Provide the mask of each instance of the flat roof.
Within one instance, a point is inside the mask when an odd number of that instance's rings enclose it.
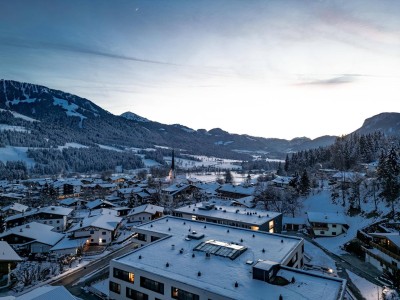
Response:
[[[204,203],[199,203],[182,207],[174,210],[175,212],[179,212],[183,213],[196,215],[200,216],[209,217],[234,221],[250,224],[261,225],[275,218],[282,214],[277,212],[265,211],[234,206],[230,206],[216,205],[212,203],[202,202]],[[214,207],[210,209],[205,209],[207,205],[213,205]]]
[[[167,278],[221,295],[235,299],[265,299],[267,294],[269,299],[278,299],[280,294],[285,299],[298,299],[303,298],[319,300],[332,300],[337,299],[342,290],[343,281],[333,278],[316,275],[309,275],[301,271],[281,270],[282,275],[290,281],[295,276],[296,282],[283,286],[272,285],[262,281],[252,279],[252,265],[261,260],[279,263],[283,263],[302,242],[301,238],[244,229],[211,223],[206,223],[168,216],[137,226],[138,229],[165,234],[165,237],[139,248],[133,252],[113,260],[118,263],[123,264]],[[246,250],[234,259],[194,250],[199,244],[210,240],[246,247]],[[188,234],[193,235],[194,230],[200,239],[194,239],[187,238]],[[240,286],[235,287],[236,280]]]

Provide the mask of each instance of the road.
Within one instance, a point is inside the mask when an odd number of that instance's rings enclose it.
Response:
[[[109,254],[98,260],[93,261],[84,267],[79,269],[74,272],[68,274],[52,282],[51,285],[62,285],[66,287],[72,294],[83,299],[98,299],[97,297],[86,293],[81,289],[85,284],[85,280],[80,280],[82,279],[93,273],[93,276],[100,276],[108,273],[108,269],[110,260],[123,255],[133,250],[138,247],[137,244],[129,243],[123,247]]]

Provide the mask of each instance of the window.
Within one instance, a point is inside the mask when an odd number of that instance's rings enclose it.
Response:
[[[57,230],[60,230],[59,226],[58,228],[57,226]]]
[[[57,220],[58,225],[60,222],[60,220]]]
[[[137,238],[138,240],[142,241],[146,241],[146,235],[144,234],[138,233]]]
[[[120,284],[110,281],[109,284],[109,289],[110,291],[115,293],[120,294],[121,290],[121,288]]]
[[[320,234],[325,234],[325,231],[320,231]]]
[[[94,230],[90,230],[90,234],[94,234]]]
[[[45,224],[47,224],[47,221],[42,222]]]
[[[161,238],[155,236],[151,236],[151,242],[152,242],[157,240]]]
[[[53,224],[53,221],[49,221],[49,224]]]
[[[91,239],[91,242],[94,242],[94,239]]]
[[[336,232],[332,232],[332,235],[336,235]]]
[[[171,287],[171,296],[173,299],[186,300],[199,300],[199,296],[195,294],[173,287]]]
[[[148,295],[137,291],[128,287],[126,289],[126,297],[130,299],[139,300],[148,300]]]
[[[332,224],[332,227],[335,228],[338,226],[336,224]]]
[[[106,235],[106,232],[102,232],[102,235]]]
[[[161,294],[164,294],[164,284],[141,276],[140,279],[140,286],[144,288],[148,289]]]
[[[133,273],[116,268],[113,268],[113,277],[116,278],[120,279],[127,282],[134,283],[135,276],[134,273]]]
[[[106,239],[102,239],[101,242],[102,243],[106,243]]]

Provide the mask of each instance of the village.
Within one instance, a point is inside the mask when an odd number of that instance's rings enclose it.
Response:
[[[171,291],[171,299],[202,299],[206,297],[214,299],[262,299],[262,295],[272,295],[271,299],[295,299],[297,294],[307,295],[307,299],[317,299],[329,294],[331,299],[358,299],[366,284],[382,297],[394,293],[396,276],[400,262],[399,225],[388,218],[375,216],[371,219],[350,218],[340,205],[329,204],[334,185],[350,185],[356,179],[374,176],[376,164],[365,166],[365,173],[321,169],[314,179],[319,183],[310,188],[310,197],[300,205],[297,201],[290,214],[281,212],[265,198],[266,191],[284,192],[291,188],[292,177],[273,174],[255,176],[243,175],[243,181],[238,183],[225,183],[220,180],[205,181],[184,174],[177,174],[173,153],[168,176],[161,178],[141,178],[136,174],[113,174],[107,177],[89,176],[70,178],[35,178],[14,182],[0,181],[2,230],[0,236],[3,255],[1,261],[1,294],[12,299],[42,299],[38,296],[56,292],[67,295],[65,299],[126,299],[154,299]],[[204,277],[210,269],[224,270],[228,273],[235,269],[234,282],[222,281],[216,285],[215,274]],[[89,266],[108,257],[100,266],[91,272]],[[65,283],[66,278],[75,278],[75,286]],[[203,262],[198,261],[202,255],[209,259]],[[246,276],[250,269],[253,276]],[[112,253],[121,253],[113,258]]]

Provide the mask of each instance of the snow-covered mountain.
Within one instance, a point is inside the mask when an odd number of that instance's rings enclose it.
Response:
[[[62,146],[68,143],[77,143],[88,146],[105,145],[118,148],[131,147],[142,148],[160,146],[183,149],[190,153],[219,156],[229,158],[245,158],[249,152],[268,153],[269,156],[283,158],[287,152],[291,152],[331,145],[337,137],[331,136],[324,136],[313,140],[303,137],[291,140],[257,137],[246,135],[233,134],[219,128],[215,128],[208,131],[204,129],[195,130],[180,124],[168,125],[152,121],[128,111],[120,116],[113,115],[87,99],[57,90],[37,85],[8,80],[0,80],[0,124],[6,125],[3,129],[9,126],[19,126],[20,131],[14,131],[13,135],[5,134],[6,130],[0,130],[0,145],[5,145],[35,147],[55,147]],[[367,120],[364,125],[359,131],[380,129],[386,133],[399,132],[399,123],[398,114],[382,114]]]

